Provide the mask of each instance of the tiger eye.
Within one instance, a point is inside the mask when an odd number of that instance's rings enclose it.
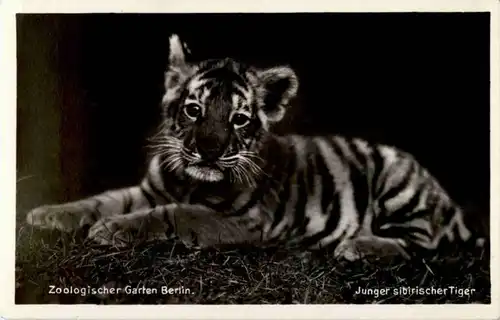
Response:
[[[201,109],[198,105],[194,104],[189,104],[184,107],[184,112],[188,117],[193,119],[197,119],[201,113]]]
[[[249,117],[243,114],[239,113],[240,114],[235,114],[232,119],[233,125],[235,125],[237,127],[242,127],[249,123],[250,119]]]

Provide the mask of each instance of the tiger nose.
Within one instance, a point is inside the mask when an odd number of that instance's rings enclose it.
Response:
[[[202,159],[208,162],[213,162],[217,160],[221,157],[229,143],[230,133],[227,128],[221,127],[216,123],[214,124],[213,122],[207,121],[208,122],[199,127],[196,133],[196,145],[198,152]]]
[[[222,155],[224,151],[224,148],[217,144],[199,143],[198,142],[197,148],[198,152],[203,160],[207,161],[208,162],[214,162],[219,159]]]

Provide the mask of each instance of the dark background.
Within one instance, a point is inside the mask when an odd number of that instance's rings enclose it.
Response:
[[[176,31],[190,47],[194,60],[229,56],[262,66],[288,64],[296,70],[300,80],[299,97],[283,126],[277,128],[279,132],[293,131],[301,133],[338,133],[395,145],[411,153],[436,176],[458,202],[489,212],[489,13],[442,13],[340,14],[139,14],[111,14],[17,15],[18,71],[18,145],[17,149],[18,185],[18,211],[23,212],[41,204],[73,200],[112,188],[137,183],[145,169],[146,139],[158,123],[160,115],[159,103],[163,92],[163,76],[168,56],[168,36]]]

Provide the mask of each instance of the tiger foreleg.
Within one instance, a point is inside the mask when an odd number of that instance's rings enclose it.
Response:
[[[31,225],[43,229],[55,229],[66,232],[77,230],[87,225],[90,225],[96,221],[96,213],[93,211],[91,206],[87,206],[85,202],[74,202],[72,203],[68,203],[56,205],[46,205],[38,207],[32,210],[27,215],[26,222]]]
[[[57,229],[62,231],[69,232],[94,224],[98,220],[104,217],[120,214],[124,214],[142,207],[146,207],[148,203],[140,187],[133,187],[108,191],[101,194],[77,201],[55,205],[46,205],[35,208],[28,213],[26,219],[27,223],[34,226],[45,229]]]
[[[155,238],[163,239],[168,238],[168,234],[172,231],[167,219],[167,206],[159,206],[149,209],[136,211],[125,215],[116,215],[103,218],[96,222],[89,230],[87,238],[102,245],[111,245],[119,247],[123,247],[134,243],[140,240],[151,240]]]
[[[176,237],[189,247],[201,248],[214,247],[221,245],[226,245],[248,243],[254,243],[261,239],[261,234],[257,231],[250,231],[247,220],[243,217],[237,217],[225,216],[201,205],[175,204],[159,206],[149,210],[141,210],[127,215],[110,217],[101,220],[91,227],[88,237],[101,244],[120,246],[125,246],[138,239],[149,240],[153,238],[169,238]]]

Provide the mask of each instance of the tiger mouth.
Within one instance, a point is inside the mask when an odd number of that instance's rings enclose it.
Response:
[[[211,182],[215,182],[223,180],[224,176],[223,172],[219,169],[212,166],[200,165],[190,165],[185,168],[185,172],[194,179],[204,181]]]

